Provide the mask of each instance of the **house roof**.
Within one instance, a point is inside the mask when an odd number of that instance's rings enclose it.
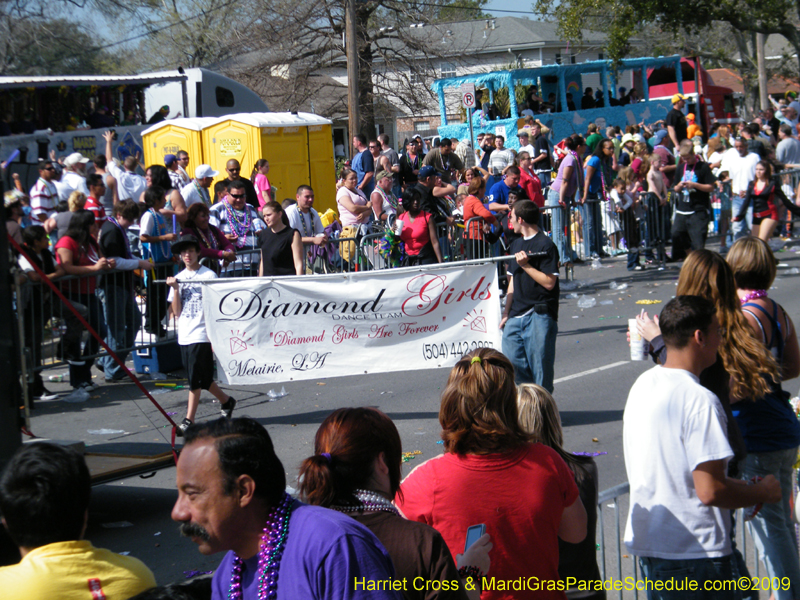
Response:
[[[187,75],[176,71],[162,71],[164,72],[149,73],[137,75],[111,75],[107,76],[87,75],[41,76],[8,76],[0,77],[0,89],[27,87],[53,86],[106,85],[104,86],[162,83],[174,81],[183,81],[188,79]]]
[[[744,89],[742,77],[729,69],[721,68],[719,69],[708,69],[707,72],[712,79],[715,85],[730,88],[736,93],[743,93]],[[768,81],[768,94],[773,95],[781,95],[788,91],[794,91],[800,94],[800,85],[792,80],[778,75],[774,75]]]

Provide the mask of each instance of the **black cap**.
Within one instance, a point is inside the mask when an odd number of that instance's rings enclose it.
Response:
[[[185,234],[187,235],[182,235],[172,244],[171,248],[172,254],[180,254],[185,248],[189,246],[194,246],[198,252],[201,248],[199,242],[195,236],[190,234]]]

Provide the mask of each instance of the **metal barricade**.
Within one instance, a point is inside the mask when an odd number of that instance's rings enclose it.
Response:
[[[540,229],[546,233],[554,243],[559,253],[561,263],[565,271],[565,280],[568,281],[574,278],[573,261],[577,258],[572,245],[572,237],[575,229],[572,218],[571,208],[558,206],[546,206],[540,209]]]
[[[261,256],[261,252],[260,248],[250,247],[251,248],[236,249],[236,257],[233,262],[226,264],[222,261],[217,261],[218,268],[213,268],[213,260],[211,265],[207,265],[221,277],[252,277],[258,275]]]
[[[385,238],[385,233],[377,232],[364,236],[361,240],[359,247],[359,251],[365,270],[380,270],[390,268],[388,261],[379,252],[381,240]]]
[[[598,493],[597,505],[598,547],[601,580],[606,581],[607,576],[614,577],[618,580],[623,580],[623,560],[626,556],[630,558],[633,581],[640,582],[639,569],[639,564],[636,556],[627,553],[623,554],[623,534],[621,526],[622,519],[620,499],[630,495],[630,486],[628,481]],[[735,513],[735,526],[733,530],[733,541],[738,540],[737,548],[741,553],[749,570],[755,578],[759,578],[760,568],[759,561],[755,553],[753,540],[744,524],[744,509],[738,509]],[[614,535],[613,555],[608,553],[604,512],[608,508],[613,509],[614,519],[612,530]],[[618,599],[623,600],[623,589],[618,589]],[[608,558],[612,559],[611,569],[607,569],[607,562]],[[638,589],[634,587],[633,596],[638,599]],[[623,515],[626,520],[628,515]],[[750,546],[750,554],[747,553]]]
[[[168,289],[163,280],[176,273],[175,263],[154,264],[154,269],[146,273],[144,282],[134,271],[104,271],[100,274],[62,277],[54,281],[69,302],[81,315],[118,354],[126,354],[142,348],[150,348],[174,342],[174,335],[165,323],[168,310]],[[37,381],[43,370],[64,366],[70,361],[91,363],[97,358],[106,356],[95,339],[89,336],[80,322],[62,300],[55,295],[46,284],[25,279],[16,286],[17,315],[21,323],[28,384]]]
[[[494,225],[494,231],[490,232],[484,232],[486,221],[481,217],[473,217],[468,220],[465,226],[463,238],[464,253],[464,259],[469,260],[493,257],[499,255],[499,240],[502,232],[499,229],[499,225]]]
[[[629,256],[634,254],[638,263],[638,253],[643,252],[648,260],[656,260],[661,267],[665,266],[666,258],[665,248],[667,240],[671,209],[669,203],[662,204],[655,193],[642,193],[639,199],[642,210],[637,209],[635,204],[620,214],[623,233]]]

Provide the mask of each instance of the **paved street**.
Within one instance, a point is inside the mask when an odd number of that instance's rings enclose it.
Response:
[[[649,362],[631,362],[625,334],[628,320],[643,308],[656,314],[674,294],[679,269],[673,265],[662,271],[626,272],[624,257],[603,260],[603,268],[593,270],[588,264],[576,267],[575,278],[586,287],[562,291],[557,348],[555,396],[562,414],[566,449],[577,452],[604,452],[598,458],[601,491],[626,481],[622,452],[622,415],[628,391],[637,376],[653,364]],[[419,463],[442,452],[437,419],[440,393],[449,372],[445,369],[286,383],[287,396],[270,402],[268,390],[280,391],[281,385],[228,388],[239,401],[235,416],[252,416],[267,427],[287,470],[287,479],[293,488],[300,462],[312,452],[314,434],[320,422],[334,407],[370,405],[381,409],[394,420],[400,432],[405,452],[422,452],[404,465],[404,473]],[[174,485],[175,469],[170,467],[147,479],[138,477],[95,487],[87,536],[97,545],[139,557],[153,570],[159,583],[184,579],[184,571],[211,571],[222,556],[202,557],[189,540],[181,538],[169,514],[176,495]],[[57,401],[38,404],[32,426],[38,436],[86,441],[87,446],[101,444],[164,444],[170,435],[163,418],[132,384],[102,385],[85,404],[67,404]],[[800,319],[798,276],[786,272],[800,265],[799,255],[787,250],[777,254],[782,266],[772,295],[796,320]],[[186,390],[156,394],[155,398],[179,421],[185,413]],[[205,392],[197,419],[217,418],[219,408]],[[605,509],[608,551],[613,550],[613,510]],[[597,299],[597,306],[579,310],[573,292]],[[610,282],[627,283],[628,289],[616,292],[609,288]],[[101,428],[126,432],[101,435],[88,433]],[[641,307],[636,300],[661,300],[660,304]],[[67,384],[51,384],[50,389],[66,392]],[[798,382],[790,382],[786,387],[794,396]],[[124,520],[132,525],[120,528],[108,527]],[[623,525],[627,504],[620,505]],[[385,356],[385,360],[402,360],[401,356]]]

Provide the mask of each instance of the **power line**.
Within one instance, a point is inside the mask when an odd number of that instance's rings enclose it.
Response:
[[[153,35],[190,22],[238,3],[238,0],[229,0],[218,6],[212,8],[170,24],[121,40],[92,48],[81,52],[74,53],[64,58],[67,60],[80,57],[95,52],[106,50]],[[457,10],[462,10],[483,12],[482,8],[478,7],[443,5],[427,2],[416,2],[417,5],[429,7],[442,8],[451,8]],[[521,14],[528,15],[533,14],[533,11],[526,11],[504,10],[492,10],[492,12],[508,14]],[[394,1],[400,3],[399,0],[384,0],[387,1]]]

